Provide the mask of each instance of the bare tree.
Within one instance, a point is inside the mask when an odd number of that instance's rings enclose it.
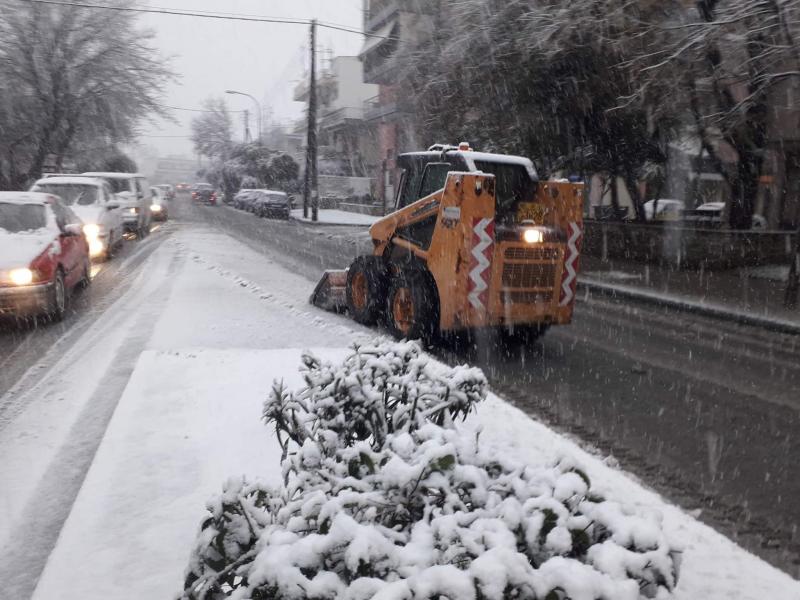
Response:
[[[0,104],[0,188],[19,187],[39,176],[48,155],[54,155],[59,162],[72,151],[78,141],[112,145],[132,139],[141,120],[151,114],[164,114],[157,100],[172,75],[151,45],[153,34],[138,27],[135,15],[128,12],[26,3],[15,0],[0,0],[0,79],[4,87]],[[122,6],[133,4],[130,0],[114,0],[112,4]]]
[[[208,157],[226,159],[230,154],[233,147],[233,127],[231,117],[223,98],[207,98],[203,104],[204,112],[193,119],[191,123],[191,139],[198,154]]]

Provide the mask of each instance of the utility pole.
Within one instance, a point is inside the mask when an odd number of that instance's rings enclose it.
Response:
[[[250,138],[249,129],[249,111],[245,109],[243,113],[244,125],[244,133],[243,138],[245,143],[248,143]]]
[[[785,291],[784,306],[789,309],[796,309],[798,302],[798,297],[800,294],[800,222],[795,233],[795,240],[794,249],[787,279],[787,286]]]
[[[304,180],[303,212],[304,218],[308,218],[309,203],[311,206],[311,221],[318,221],[318,200],[317,153],[317,121],[316,117],[317,109],[316,68],[316,20],[312,20],[310,34],[310,79],[308,113],[307,136],[306,166]]]

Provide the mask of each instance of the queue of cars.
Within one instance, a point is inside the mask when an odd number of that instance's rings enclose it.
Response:
[[[88,286],[91,281],[91,261],[111,259],[123,241],[125,232],[134,232],[140,240],[149,233],[153,219],[164,221],[168,218],[168,200],[175,195],[171,186],[149,186],[145,177],[136,173],[89,172],[80,174],[50,174],[36,181],[29,191],[0,192],[0,315],[23,317],[46,314],[57,320],[63,318],[72,290],[78,286]]]
[[[288,220],[293,207],[292,198],[284,192],[264,189],[242,189],[234,197],[232,204],[235,208],[248,211],[260,217],[282,218]]]

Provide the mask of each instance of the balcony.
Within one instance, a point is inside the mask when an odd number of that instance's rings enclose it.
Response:
[[[325,129],[331,129],[350,124],[356,123],[364,120],[364,107],[344,107],[324,112],[320,122],[320,126]]]
[[[402,113],[397,101],[381,102],[378,96],[365,100],[363,110],[364,120],[368,122],[382,120],[386,120],[390,117]]]
[[[319,102],[324,103],[336,92],[337,80],[335,76],[330,73],[324,72],[319,75],[317,83],[317,97]],[[293,100],[300,102],[307,102],[309,98],[310,83],[308,74],[304,74],[302,79],[298,82],[293,91]]]

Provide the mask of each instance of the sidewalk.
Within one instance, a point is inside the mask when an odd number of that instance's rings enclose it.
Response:
[[[580,284],[592,291],[629,297],[697,311],[732,320],[770,327],[780,330],[800,332],[800,309],[790,310],[783,306],[788,266],[784,265],[775,265],[714,271],[692,270],[676,270],[661,266],[614,260],[604,261],[597,257],[581,256]]]

